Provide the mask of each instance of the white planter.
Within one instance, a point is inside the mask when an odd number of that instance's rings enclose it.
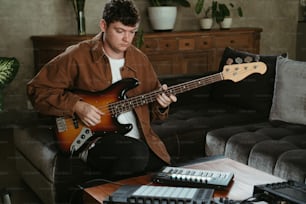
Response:
[[[177,13],[177,7],[173,6],[162,6],[160,7],[148,7],[148,16],[153,30],[160,31],[169,31],[173,30],[175,24]]]
[[[232,18],[224,18],[224,19],[220,24],[221,28],[223,29],[227,29],[231,28],[232,22]]]
[[[208,30],[212,28],[213,23],[213,19],[211,18],[203,18],[201,19],[200,20],[200,25],[201,29]]]

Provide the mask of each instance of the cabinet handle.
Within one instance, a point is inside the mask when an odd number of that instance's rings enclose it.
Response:
[[[205,41],[202,43],[205,45],[209,44]]]
[[[231,40],[230,43],[233,43],[231,44],[235,43],[235,40]]]
[[[190,44],[189,43],[185,43],[185,46],[189,46]]]

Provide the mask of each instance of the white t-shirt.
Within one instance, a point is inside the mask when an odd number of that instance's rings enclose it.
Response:
[[[132,124],[133,128],[129,132],[125,134],[125,136],[129,136],[138,139],[140,138],[140,134],[138,128],[136,120],[136,117],[133,111],[129,111],[129,112],[122,113],[118,116],[117,120],[118,118],[119,123],[124,124]],[[120,59],[115,59],[108,57],[111,66],[112,78],[112,83],[114,83],[122,79],[122,77],[120,71],[124,64],[125,60],[124,58]]]
[[[127,136],[132,137],[138,139],[140,138],[140,134],[138,128],[136,120],[136,117],[133,111],[129,111],[121,114],[117,118],[119,123],[124,124],[132,124],[132,129],[127,133],[124,135]],[[114,83],[122,79],[120,71],[124,64],[125,60],[123,59],[113,59],[109,57],[108,58],[110,62],[112,75],[112,83]],[[87,160],[88,153],[88,149],[84,151],[82,151],[79,155],[79,156],[82,160],[86,162]],[[94,147],[95,145],[95,143],[94,143],[88,148],[90,149]]]

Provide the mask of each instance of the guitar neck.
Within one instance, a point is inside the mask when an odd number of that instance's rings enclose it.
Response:
[[[129,111],[136,107],[151,103],[155,101],[156,101],[156,97],[158,94],[165,93],[166,95],[170,95],[171,94],[175,95],[189,91],[215,82],[223,80],[223,76],[222,73],[217,73],[212,75],[193,80],[179,84],[171,86],[165,91],[161,90],[157,90],[141,95],[133,97],[123,100],[119,101],[109,104],[112,111],[114,115],[117,115],[121,113]]]
[[[197,79],[196,79],[169,87],[167,91],[158,91],[159,93],[164,92],[168,95],[173,94],[175,95],[189,91],[190,91],[197,88],[223,80],[222,73],[217,73],[215,74]]]

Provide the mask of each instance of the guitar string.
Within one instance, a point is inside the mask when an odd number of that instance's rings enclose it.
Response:
[[[109,104],[101,106],[96,107],[104,113],[103,117],[104,116],[110,116],[108,115],[118,116],[118,114],[128,111],[137,106],[147,104],[151,102],[156,101],[156,98],[157,94],[163,93],[163,92],[167,94],[176,94],[180,93],[207,85],[218,81],[223,80],[223,74],[225,72],[219,72],[219,73],[193,80],[180,84],[174,85],[170,87],[169,87],[167,91],[157,90],[153,91],[149,93],[137,96],[131,97],[133,98],[128,98],[122,101],[118,101],[112,102]],[[250,72],[249,70],[245,69],[243,71],[239,71],[235,70],[236,71],[230,71],[225,74],[229,75],[233,75],[238,72],[241,74],[244,74]],[[67,124],[68,128],[70,126],[74,126],[73,122],[71,125]]]
[[[194,80],[180,84],[169,87],[168,91],[156,90],[149,93],[129,98],[123,101],[117,101],[110,104],[108,104],[109,109],[111,114],[116,115],[125,111],[127,111],[134,107],[141,105],[147,104],[151,102],[156,101],[156,96],[161,93],[171,94],[175,94],[179,93],[196,88],[203,85],[203,81],[206,82],[213,82],[217,80],[211,80],[217,77],[216,76],[220,75],[220,73],[217,73],[217,74],[202,78]],[[102,109],[105,107],[101,107]]]

